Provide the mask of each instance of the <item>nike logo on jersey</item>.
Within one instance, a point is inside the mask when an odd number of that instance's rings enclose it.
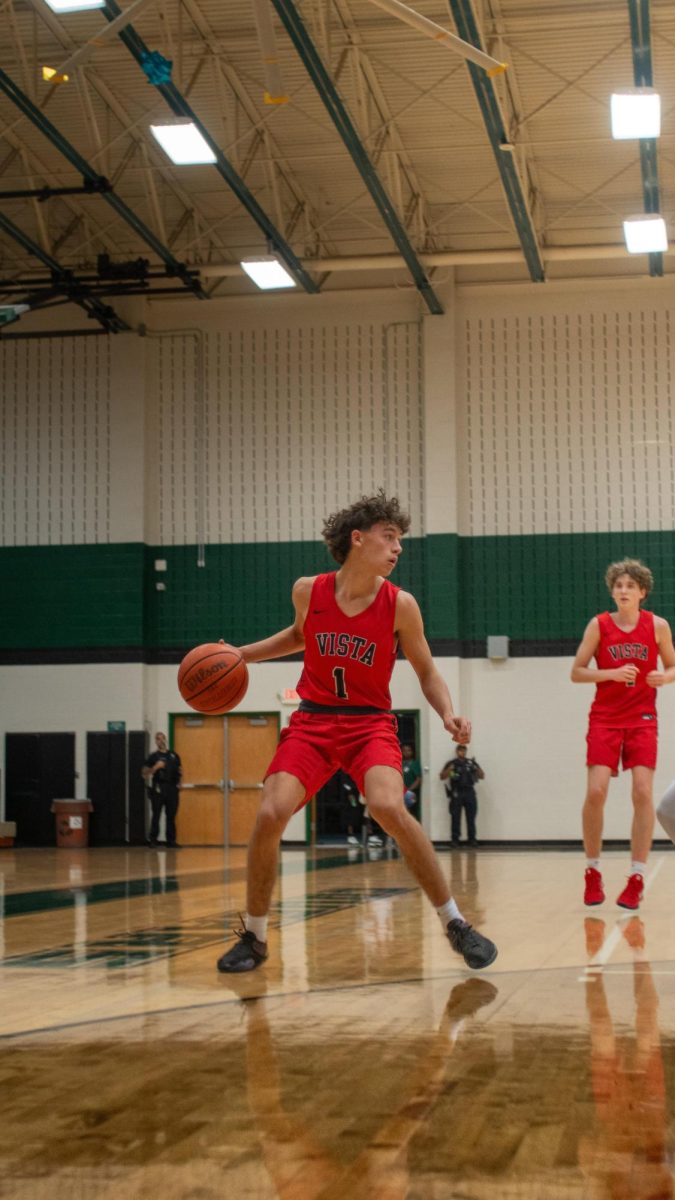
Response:
[[[312,613],[315,615],[323,614],[324,613],[328,610],[324,610],[312,609]]]
[[[347,658],[357,661],[367,666],[372,666],[374,661],[376,646],[375,642],[368,643],[367,639],[356,635],[351,635],[345,632],[341,633],[330,632],[332,633],[319,633],[315,634],[319,653],[323,656]]]

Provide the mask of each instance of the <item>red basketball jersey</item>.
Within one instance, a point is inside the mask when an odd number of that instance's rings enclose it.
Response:
[[[656,718],[656,690],[645,682],[646,676],[658,667],[658,646],[655,633],[653,612],[641,611],[637,625],[631,632],[624,632],[618,627],[608,611],[597,616],[600,629],[600,642],[595,656],[598,669],[605,670],[632,663],[638,667],[639,673],[634,686],[627,686],[624,682],[606,681],[598,684],[590,713],[591,719],[609,728],[629,728],[639,726]]]
[[[335,596],[336,572],[318,575],[314,581],[304,625],[305,648],[303,669],[297,690],[302,699],[336,707],[357,705],[391,709],[389,685],[396,657],[395,610],[398,587],[384,579],[374,600],[364,611],[353,617],[347,616],[338,606]]]

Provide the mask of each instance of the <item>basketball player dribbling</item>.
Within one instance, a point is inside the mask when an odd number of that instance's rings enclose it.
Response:
[[[639,607],[654,586],[651,570],[638,560],[627,559],[609,565],[604,578],[617,609],[614,613],[606,612],[593,617],[586,628],[572,667],[571,678],[574,683],[596,683],[596,694],[590,710],[587,740],[587,789],[583,812],[583,836],[587,860],[584,901],[589,906],[601,904],[605,898],[600,865],[604,809],[610,778],[618,774],[619,762],[632,773],[632,799],[634,812],[631,835],[631,868],[626,886],[616,900],[619,907],[634,910],[639,907],[644,887],[644,876],[654,828],[653,781],[657,752],[656,689],[675,680],[675,651],[668,621]],[[595,656],[597,668],[587,665]],[[659,656],[664,669],[658,667]]]
[[[397,843],[413,874],[435,908],[452,947],[474,970],[490,965],[498,955],[495,945],[466,922],[453,899],[430,840],[404,804],[402,757],[388,689],[399,645],[418,677],[424,696],[454,740],[461,744],[470,741],[470,721],[455,714],[448,688],[435,665],[425,636],[420,610],[413,596],[388,582],[402,551],[401,539],[410,526],[409,516],[381,490],[328,517],[322,534],[339,570],[298,580],[292,589],[295,621],[287,629],[240,649],[246,663],[268,660],[304,650],[304,665],[297,689],[302,701],[282,734],[264,783],[260,808],[249,846],[247,876],[247,910],[235,943],[218,960],[218,970],[228,973],[251,971],[267,959],[267,920],[276,875],[279,844],[287,823],[341,766],[366,797],[369,813]]]

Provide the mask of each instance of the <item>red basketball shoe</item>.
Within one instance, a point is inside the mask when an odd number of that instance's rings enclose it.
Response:
[[[642,874],[636,873],[629,876],[626,886],[617,899],[617,905],[630,910],[638,910],[644,889],[644,880]]]
[[[604,902],[605,898],[603,887],[601,872],[592,867],[588,867],[585,872],[585,881],[584,904],[588,906],[598,905]]]

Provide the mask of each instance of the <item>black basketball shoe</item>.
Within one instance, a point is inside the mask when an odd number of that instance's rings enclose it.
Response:
[[[243,928],[234,932],[239,940],[226,952],[219,959],[217,963],[217,970],[224,973],[238,973],[251,971],[258,967],[268,956],[267,943],[259,941],[253,932]]]
[[[464,920],[454,919],[447,924],[447,936],[453,949],[464,958],[465,963],[472,969],[479,969],[489,966],[496,959],[498,951],[494,943],[482,935]]]

